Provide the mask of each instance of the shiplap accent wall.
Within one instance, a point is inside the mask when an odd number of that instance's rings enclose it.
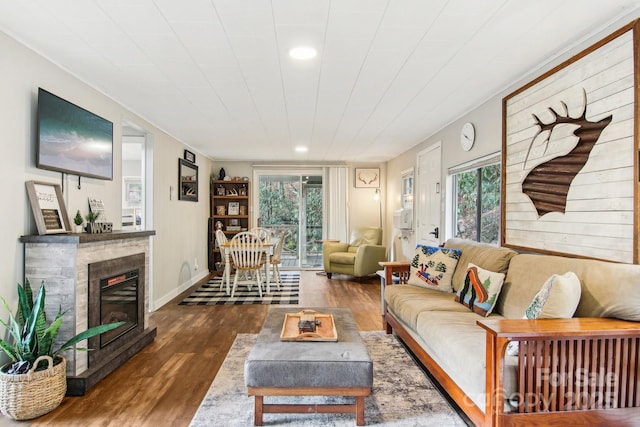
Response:
[[[504,217],[503,244],[510,246],[634,263],[634,195],[635,191],[634,170],[635,151],[634,124],[634,68],[633,31],[629,30],[567,66],[510,97],[504,100],[505,128],[504,151]],[[586,119],[596,121],[613,114],[613,120],[602,132],[584,167],[574,179],[568,193],[565,213],[552,212],[539,217],[532,202],[522,191],[522,181],[530,170],[538,164],[568,153],[576,144],[578,139],[572,133],[577,127],[572,125],[561,125],[554,128],[547,147],[543,144],[546,134],[537,135],[525,164],[525,158],[531,142],[539,129],[531,114],[535,114],[545,123],[553,122],[552,108],[561,115],[566,114],[561,102],[566,103],[570,117],[579,117],[585,105],[583,90],[586,94]]]

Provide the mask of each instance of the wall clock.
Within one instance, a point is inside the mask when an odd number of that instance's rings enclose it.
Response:
[[[470,122],[466,122],[462,127],[460,135],[460,140],[461,148],[465,151],[469,151],[473,146],[475,139],[475,130],[473,124]]]

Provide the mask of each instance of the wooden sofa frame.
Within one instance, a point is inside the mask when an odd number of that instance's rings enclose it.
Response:
[[[477,324],[486,330],[486,377],[485,412],[479,408],[413,338],[392,313],[385,309],[384,321],[387,334],[395,332],[476,426],[569,425],[615,425],[624,426],[640,424],[640,323],[607,318],[542,319],[538,320],[504,319],[495,320],[491,319],[478,320]],[[504,359],[509,341],[519,341],[517,377],[518,378],[517,409],[511,412],[504,412],[505,399],[503,381]],[[401,262],[380,262],[384,268],[386,285],[405,283],[409,276],[410,264]]]

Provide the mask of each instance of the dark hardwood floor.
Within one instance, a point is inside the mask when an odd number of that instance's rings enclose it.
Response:
[[[237,333],[255,333],[259,331],[269,305],[217,306],[182,306],[177,304],[191,291],[190,289],[150,315],[150,321],[157,329],[157,336],[154,342],[100,382],[83,397],[66,397],[61,406],[51,413],[32,421],[17,422],[4,417],[0,417],[0,426],[154,426],[188,426],[203,397],[206,393],[235,338]],[[303,271],[301,276],[300,307],[350,307],[361,331],[382,330],[382,319],[380,311],[380,285],[378,276],[369,276],[360,283],[347,276],[336,275],[330,280],[314,271]]]

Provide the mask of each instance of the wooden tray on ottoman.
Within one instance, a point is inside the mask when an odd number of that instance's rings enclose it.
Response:
[[[281,341],[298,341],[302,342],[309,341],[334,342],[338,341],[337,333],[333,316],[332,314],[325,314],[319,313],[314,310],[303,310],[297,313],[286,313],[280,337]],[[315,332],[300,332],[298,327],[301,316],[310,314],[314,315],[316,319],[321,322],[316,327]]]

